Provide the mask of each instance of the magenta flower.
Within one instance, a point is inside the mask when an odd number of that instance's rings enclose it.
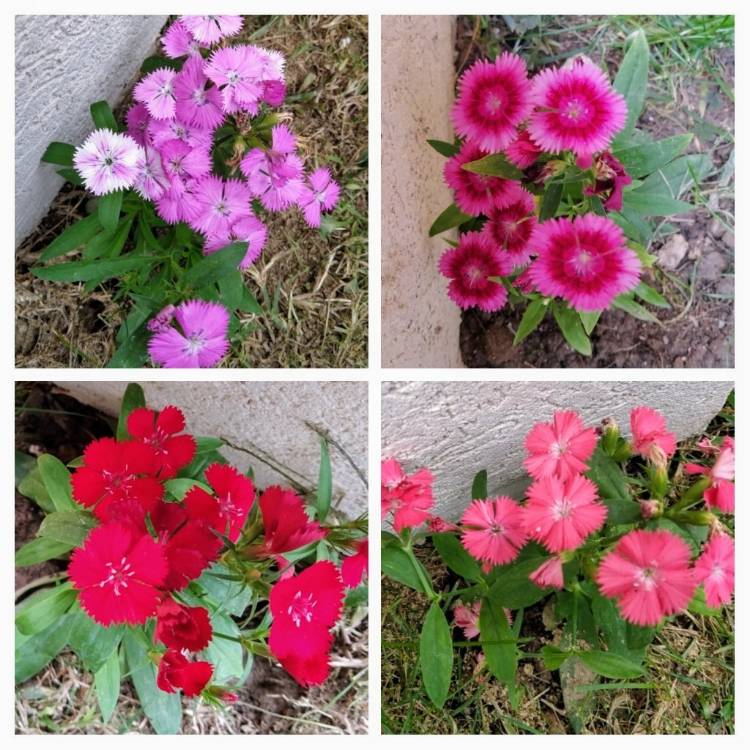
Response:
[[[242,16],[221,15],[223,16],[181,16],[179,21],[192,35],[197,41],[206,46],[210,46],[227,37],[236,35],[241,29],[243,21]]]
[[[192,147],[198,147],[210,150],[213,145],[213,135],[212,131],[202,129],[184,122],[178,119],[172,120],[152,120],[148,126],[148,134],[154,147],[160,148],[167,142],[173,140],[179,140]]]
[[[203,130],[211,130],[215,128],[223,121],[225,116],[221,107],[222,103],[221,94],[215,86],[208,87],[208,80],[203,72],[203,59],[198,56],[188,60],[174,79],[175,111],[177,118]]]
[[[304,185],[302,178],[303,166],[302,161],[295,151],[296,145],[294,136],[286,125],[275,125],[272,130],[272,145],[267,151],[257,147],[249,151],[240,164],[241,171],[246,176],[253,196],[259,198],[263,206],[270,211],[280,211],[299,201],[303,191]]]
[[[244,270],[259,257],[267,239],[267,227],[251,211],[250,214],[234,221],[226,233],[210,235],[204,245],[204,254],[211,254],[234,242],[247,242],[249,247],[239,267]]]
[[[229,311],[219,303],[200,300],[189,300],[178,305],[174,311],[174,319],[180,329],[171,326],[163,328],[152,336],[148,345],[149,355],[154,363],[169,368],[213,367],[226,355],[229,348],[228,333]]]
[[[549,68],[542,71],[533,79],[533,101],[536,108],[531,116],[528,128],[532,138],[544,151],[555,152],[570,150],[580,157],[588,158],[596,152],[608,148],[614,135],[623,128],[627,117],[627,106],[623,97],[612,88],[606,74],[591,62],[578,59],[570,66],[559,69]]]
[[[482,500],[475,500],[468,506],[461,519],[463,530],[461,541],[467,552],[479,561],[493,565],[502,565],[510,562],[516,558],[526,540],[526,536],[523,526],[521,507],[509,497],[499,497],[494,499]]]
[[[170,58],[175,59],[188,55],[194,56],[200,54],[200,44],[186,26],[180,20],[171,25],[162,38],[161,43],[166,56]]]
[[[303,212],[306,221],[309,226],[315,228],[319,227],[321,223],[321,213],[332,211],[339,199],[340,189],[338,183],[332,180],[330,170],[326,168],[318,168],[308,175],[308,183],[303,186],[299,201],[299,205]]]
[[[184,181],[191,178],[196,179],[206,176],[211,170],[211,158],[208,150],[201,147],[192,147],[182,141],[176,140],[171,140],[162,144],[159,149],[162,159],[162,164],[166,173],[170,179]]]
[[[143,150],[131,136],[115,133],[107,129],[100,129],[91,133],[81,146],[76,149],[74,155],[74,166],[83,179],[88,190],[99,196],[115,191],[131,187],[138,175],[137,164]]]
[[[170,186],[170,181],[163,171],[160,154],[148,145],[141,153],[136,164],[137,174],[133,187],[142,197],[152,201],[157,201]]]
[[[175,98],[173,85],[176,74],[174,70],[167,68],[159,68],[146,76],[134,87],[133,96],[136,101],[145,104],[151,117],[158,120],[171,119],[175,116]]]
[[[449,279],[448,295],[462,310],[475,306],[486,312],[493,312],[503,307],[507,299],[507,291],[502,284],[490,277],[503,277],[512,271],[512,263],[507,257],[491,248],[484,237],[478,231],[462,234],[458,247],[446,249],[440,260],[439,269],[442,275]]]
[[[520,169],[526,169],[531,166],[535,162],[542,151],[534,142],[531,138],[527,129],[523,128],[518,134],[516,138],[505,149],[505,154],[508,160],[514,165]]]
[[[487,213],[487,220],[482,228],[481,233],[487,240],[490,246],[494,248],[507,257],[515,268],[523,267],[530,261],[531,254],[528,244],[533,231],[537,224],[535,213],[535,201],[532,194],[520,187],[516,202],[502,209],[494,208]]]
[[[527,118],[532,109],[531,94],[525,62],[517,55],[506,52],[491,62],[482,59],[474,63],[461,77],[458,84],[458,96],[451,114],[456,132],[488,152],[503,150],[515,137],[517,126]]]
[[[264,92],[262,75],[264,66],[264,61],[256,47],[245,45],[217,49],[206,62],[204,68],[205,75],[221,90],[223,111],[230,114],[244,110],[253,115],[257,113],[259,104]]]
[[[150,138],[148,132],[148,126],[151,121],[147,107],[143,104],[138,103],[129,108],[126,115],[127,134],[141,146],[145,146],[150,144]]]
[[[564,298],[575,310],[585,312],[605,310],[617,296],[633,289],[640,280],[641,265],[637,255],[627,247],[622,230],[609,218],[593,214],[587,214],[573,219],[561,218],[547,221],[537,226],[530,240],[531,250],[539,255],[530,268],[530,277],[537,289],[545,295]]]
[[[598,156],[592,164],[596,183],[592,186],[586,186],[583,191],[585,196],[599,195],[603,200],[604,208],[610,211],[618,211],[622,209],[624,187],[632,183],[632,178],[626,171],[621,162],[608,151]]]
[[[192,180],[183,181],[179,179],[170,180],[170,186],[157,201],[157,214],[165,221],[171,224],[181,222],[192,223],[201,210],[201,206],[196,195],[196,183]]]
[[[734,591],[735,580],[734,541],[728,534],[718,533],[713,535],[703,549],[702,553],[695,563],[694,567],[697,583],[703,583],[707,605],[715,608],[730,602]]]
[[[211,175],[204,178],[197,183],[195,191],[200,207],[200,211],[191,223],[194,228],[208,235],[228,234],[231,225],[237,220],[250,215],[250,191],[245,182],[237,179],[230,179],[225,181],[219,177]]]

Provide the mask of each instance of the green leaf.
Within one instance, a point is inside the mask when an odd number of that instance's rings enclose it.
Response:
[[[138,408],[142,408],[146,406],[145,395],[142,386],[136,383],[129,383],[126,388],[122,398],[120,408],[116,433],[117,440],[121,441],[128,440],[130,436],[127,429],[127,421],[131,412]]]
[[[652,627],[642,627],[628,623],[626,624],[627,635],[627,646],[632,651],[646,648],[652,641],[656,633],[656,629]]]
[[[247,252],[248,242],[235,242],[203,258],[190,268],[184,275],[183,280],[185,284],[195,289],[203,287],[218,281],[222,277],[235,271]]]
[[[539,213],[539,221],[543,222],[555,217],[562,197],[563,187],[562,182],[554,181],[546,185],[540,206]]]
[[[142,367],[148,358],[148,354],[147,345],[150,335],[145,322],[133,331],[117,349],[107,365],[108,368],[135,368]]]
[[[628,174],[634,178],[644,178],[667,164],[682,154],[688,146],[694,135],[689,133],[669,137],[649,144],[632,146],[616,150],[612,153],[623,165]]]
[[[607,523],[611,525],[617,525],[631,523],[641,518],[640,505],[631,498],[626,479],[624,474],[618,463],[604,452],[599,444],[589,460],[589,469],[585,474],[597,485],[600,498],[608,508]]]
[[[245,288],[243,277],[240,271],[234,271],[222,277],[219,281],[219,299],[226,307],[233,310],[241,307],[244,297],[243,293]]]
[[[696,208],[692,204],[650,191],[636,190],[623,191],[623,209],[631,211],[640,216],[668,216],[688,212]]]
[[[32,269],[33,274],[38,277],[46,280],[62,282],[94,282],[98,283],[136,269],[143,269],[144,265],[149,263],[149,259],[143,256],[128,256],[111,259],[85,261],[75,261],[39,268]]]
[[[38,465],[43,482],[56,511],[69,511],[79,508],[72,497],[71,478],[70,472],[61,461],[51,454],[44,454],[38,457]]]
[[[59,142],[51,142],[48,146],[41,158],[41,161],[65,167],[72,167],[75,150],[75,146],[67,143]]]
[[[550,671],[558,669],[572,654],[571,652],[563,650],[553,645],[548,644],[543,646],[540,652],[545,667]]]
[[[508,161],[507,157],[501,153],[494,153],[474,161],[463,164],[462,168],[467,171],[482,175],[500,177],[505,179],[518,180],[522,179],[524,175],[522,171]]]
[[[594,312],[579,312],[578,314],[584,329],[586,335],[590,336],[596,326],[601,315],[601,311],[596,311]]]
[[[472,500],[486,499],[488,495],[488,477],[487,470],[483,469],[476,474],[473,480],[471,494]]]
[[[460,211],[455,204],[451,204],[448,208],[443,211],[433,223],[429,230],[429,236],[431,237],[458,226],[471,219],[472,217]]]
[[[442,155],[449,158],[455,156],[460,150],[460,145],[439,140],[431,139],[427,139],[427,143],[436,151]]]
[[[623,656],[605,651],[593,650],[589,651],[581,651],[577,653],[578,658],[592,671],[602,676],[615,679],[635,678],[645,673],[642,667]]]
[[[91,116],[96,128],[104,128],[109,129],[114,132],[118,132],[118,126],[110,107],[108,103],[104,100],[93,103],[90,107]]]
[[[17,628],[23,635],[32,635],[40,632],[59,620],[68,610],[76,598],[76,592],[72,589],[71,584],[68,583],[46,590],[29,604],[22,607],[16,615],[15,622]]]
[[[75,546],[80,546],[85,540],[89,532],[96,524],[91,513],[84,511],[66,511],[62,512],[54,512],[44,518],[38,532],[40,536]]]
[[[121,677],[120,670],[119,650],[115,649],[106,661],[94,675],[94,684],[96,695],[103,721],[105,724],[109,722],[113,714],[119,698]]]
[[[433,602],[428,612],[423,625],[420,638],[420,664],[424,688],[432,703],[438,708],[442,708],[448,695],[452,673],[453,657],[453,646],[450,629],[444,613],[440,607],[439,602]]]
[[[713,163],[707,154],[692,154],[680,157],[648,176],[633,192],[645,195],[659,195],[674,199],[678,198],[695,183],[696,179],[701,180],[713,169]]]
[[[15,667],[15,679],[16,685],[32,677],[45,667],[67,644],[71,623],[71,615],[65,615],[43,630],[29,637],[25,637],[16,630]]]
[[[214,635],[209,645],[202,653],[202,657],[214,665],[214,671],[213,680],[220,684],[238,680],[242,677],[245,670],[243,659],[244,650],[239,642],[219,637]],[[211,614],[212,632],[239,638],[241,634],[240,630],[231,617],[219,610]]]
[[[432,534],[431,538],[434,545],[446,565],[455,573],[468,581],[479,582],[483,578],[480,566],[466,551],[454,534],[446,533]]]
[[[181,65],[180,60],[155,55],[149,57],[142,63],[141,72],[145,75],[154,71],[160,68],[169,68],[175,70],[179,70]]]
[[[513,344],[517,345],[521,342],[537,328],[545,317],[548,306],[548,301],[544,298],[537,298],[529,303],[524,313],[520,322],[514,338]]]
[[[75,169],[65,167],[57,170],[57,174],[64,178],[67,181],[74,185],[81,186],[85,183],[79,174]]]
[[[40,255],[40,261],[47,261],[83,246],[97,234],[102,228],[97,214],[91,214],[69,226],[48,245]]]
[[[318,520],[324,521],[328,514],[330,509],[332,496],[332,475],[329,450],[327,440],[321,436],[320,441],[321,448],[320,451],[320,462],[318,483],[316,495],[316,513]]]
[[[26,475],[18,485],[18,490],[20,494],[32,500],[43,510],[47,513],[53,512],[55,508],[43,483],[38,466],[37,466]]]
[[[515,637],[511,630],[502,606],[496,599],[486,598],[482,600],[479,620],[480,638],[488,669],[497,679],[507,686],[512,707],[516,705],[517,693],[515,684],[518,659],[518,652]]]
[[[544,598],[549,592],[549,588],[540,588],[529,580],[529,575],[548,559],[548,557],[534,556],[494,569],[499,573],[494,573],[495,581],[491,586],[487,597],[499,606],[514,610],[529,606]]]
[[[82,661],[86,669],[94,673],[101,669],[114,652],[115,654],[124,634],[124,626],[117,626],[103,627],[94,621],[85,611],[78,609],[75,613],[72,612],[72,624],[69,639],[69,644]]]
[[[182,715],[181,699],[179,693],[168,693],[159,689],[156,684],[156,668],[150,659],[148,653],[141,642],[133,633],[126,631],[123,637],[123,643],[129,669],[130,676],[140,701],[141,707],[148,718],[156,734],[176,734],[180,731]]]
[[[426,591],[415,569],[411,559],[407,553],[401,548],[393,546],[383,546],[381,553],[381,567],[382,573],[402,584],[410,587],[421,593],[432,593]],[[429,581],[430,577],[422,566],[424,574],[425,580]],[[416,560],[416,565],[421,566],[420,562]]]
[[[628,114],[625,126],[615,141],[616,144],[622,139],[627,138],[632,131],[643,109],[647,90],[649,59],[649,50],[647,41],[643,30],[639,29],[633,35],[628,49],[624,57],[614,81],[614,88],[626,99]]]
[[[659,292],[642,281],[634,288],[634,293],[644,301],[659,308],[667,309],[671,308],[670,303]]]
[[[721,607],[713,608],[707,605],[704,587],[701,585],[696,590],[694,595],[687,608],[691,612],[704,616],[715,617],[721,615],[722,611]]]
[[[612,303],[613,307],[624,311],[636,318],[643,321],[653,323],[659,323],[658,318],[627,294],[616,297]]]
[[[591,607],[595,624],[601,634],[609,652],[618,654],[626,658],[630,661],[639,663],[643,656],[643,650],[634,650],[629,647],[627,640],[627,624],[622,618],[614,601],[601,595],[598,591],[594,590],[591,597]]]
[[[259,315],[263,314],[263,309],[256,298],[243,283],[243,293],[242,300],[239,306],[239,308],[242,312]]]
[[[15,553],[15,566],[20,567],[32,565],[52,559],[59,558],[71,550],[73,546],[69,544],[56,541],[43,537],[39,537],[28,542]]]
[[[567,343],[576,351],[586,356],[591,356],[592,352],[591,343],[584,329],[578,313],[565,305],[553,303],[552,308],[553,314],[558,325]]]
[[[175,478],[164,482],[165,491],[176,500],[182,501],[187,493],[196,486],[210,494],[214,491],[205,483],[192,478]]]
[[[114,232],[118,224],[122,206],[123,196],[123,191],[119,190],[103,195],[98,202],[98,214],[99,220],[103,228],[109,232]]]
[[[245,612],[253,595],[252,589],[241,582],[231,580],[216,576],[229,576],[230,572],[228,568],[219,564],[215,564],[203,573],[196,583],[221,610],[231,615],[239,617]]]

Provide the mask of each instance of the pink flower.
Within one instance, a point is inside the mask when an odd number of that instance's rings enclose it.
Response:
[[[444,518],[433,514],[428,521],[428,528],[430,532],[438,534],[458,531],[458,526]]]
[[[174,317],[179,329],[172,327],[161,331],[152,336],[148,345],[149,354],[154,363],[165,367],[176,368],[211,367],[217,364],[226,354],[229,348],[228,338],[229,312],[224,306],[218,303],[199,300],[190,300],[180,304],[175,310]]]
[[[201,207],[195,192],[196,184],[194,180],[188,179],[184,181],[178,178],[173,178],[170,183],[169,187],[157,201],[157,214],[165,221],[172,224],[182,221],[188,223],[192,222],[200,211]]]
[[[381,461],[381,512],[383,516],[393,511],[393,526],[398,534],[405,528],[412,528],[420,525],[430,517],[430,510],[434,503],[432,491],[433,475],[428,469],[423,468],[408,476],[394,458]]]
[[[224,16],[181,16],[179,21],[192,35],[197,41],[206,46],[210,46],[227,37],[236,35],[241,29],[243,21],[242,16],[222,15]]]
[[[204,130],[211,130],[217,127],[224,119],[221,94],[216,87],[208,87],[208,80],[203,72],[203,61],[200,55],[189,59],[175,78],[173,85],[175,100],[175,112],[178,119]]]
[[[150,138],[148,132],[148,126],[151,121],[147,108],[144,104],[134,104],[127,111],[126,116],[127,134],[141,146],[145,146],[150,144]]]
[[[248,267],[259,257],[267,239],[267,227],[250,211],[248,215],[233,221],[227,231],[209,236],[204,245],[204,253],[209,254],[217,251],[234,242],[247,242],[248,246],[246,254],[239,265],[240,270]]]
[[[459,601],[453,606],[454,626],[462,629],[465,638],[470,639],[474,638],[479,635],[479,619],[481,607],[481,600],[477,600],[469,605],[466,605]]]
[[[730,536],[724,533],[718,533],[713,535],[709,541],[704,547],[702,553],[695,563],[694,567],[697,583],[703,583],[708,606],[715,608],[730,602],[734,591],[734,541]]]
[[[535,107],[528,126],[530,135],[540,148],[549,152],[572,150],[576,155],[587,157],[608,147],[614,135],[623,128],[627,117],[627,108],[624,98],[612,88],[605,73],[589,61],[577,60],[571,66],[560,69],[548,68],[540,72],[533,80],[533,100]]]
[[[161,43],[165,53],[168,58],[176,59],[188,55],[195,56],[200,55],[200,44],[188,29],[182,22],[178,21],[171,25],[162,38]]]
[[[535,480],[556,476],[564,481],[579,473],[585,472],[588,468],[586,462],[593,453],[597,443],[597,436],[594,428],[586,428],[580,416],[574,411],[556,411],[551,422],[535,424],[527,435],[525,442],[527,456],[524,462],[524,467]]]
[[[129,136],[113,132],[107,129],[100,129],[91,133],[81,146],[76,149],[74,155],[74,166],[83,179],[87,189],[98,196],[131,187],[138,173],[137,164],[142,151],[138,143]]]
[[[171,119],[175,117],[175,105],[174,82],[176,74],[174,70],[167,68],[160,68],[146,75],[134,88],[133,96],[136,101],[145,104],[151,117],[158,120]]]
[[[210,151],[213,145],[212,132],[190,125],[178,119],[172,120],[151,120],[148,125],[147,135],[151,140],[152,145],[157,148],[161,148],[167,141],[179,140],[191,147],[198,147]]]
[[[531,138],[527,129],[523,128],[518,134],[515,140],[508,144],[505,149],[505,154],[509,162],[521,169],[526,169],[531,166],[535,162],[542,151],[534,142]]]
[[[484,60],[477,61],[463,74],[458,83],[458,95],[451,114],[456,131],[488,152],[503,150],[515,137],[517,126],[530,114],[532,106],[530,89],[525,62],[517,55],[506,52],[491,62]]]
[[[602,527],[607,517],[607,507],[599,502],[596,485],[590,480],[581,475],[575,475],[566,480],[548,476],[532,484],[527,491],[528,500],[523,510],[523,517],[525,532],[531,538],[541,542],[550,552],[557,553],[578,548],[588,535]]]
[[[495,565],[505,564],[516,558],[526,539],[523,523],[522,508],[509,497],[504,496],[493,499],[472,501],[461,518],[463,529],[461,540],[464,547],[477,560]]]
[[[530,248],[539,255],[530,268],[530,277],[539,291],[546,295],[563,298],[576,310],[583,312],[604,311],[617,296],[633,289],[639,282],[641,265],[637,255],[627,247],[622,230],[609,218],[593,214],[587,214],[573,219],[565,218],[553,219],[538,225],[530,240]]]
[[[711,478],[712,484],[704,493],[704,500],[709,508],[715,508],[724,513],[733,513],[735,508],[735,487],[734,483],[735,471],[735,452],[734,439],[727,436],[723,441],[714,464],[710,469],[703,466],[691,463],[685,464],[684,469],[688,474],[703,474]]]
[[[208,175],[211,170],[211,159],[208,150],[200,147],[193,147],[180,140],[169,140],[162,144],[159,148],[162,159],[162,165],[166,174],[173,180],[179,180],[184,181],[190,178],[196,179]]]
[[[507,179],[479,174],[463,169],[463,165],[480,159],[486,155],[476,144],[466,141],[457,154],[446,162],[444,169],[444,178],[446,183],[454,192],[456,205],[465,213],[474,216],[487,213],[494,208],[504,208],[511,205],[518,200],[521,192],[520,183]]]
[[[477,232],[469,232],[462,235],[457,247],[446,249],[441,258],[439,264],[440,273],[450,280],[447,294],[462,310],[475,306],[486,312],[491,312],[501,309],[507,300],[507,291],[503,284],[491,279],[502,277],[510,273],[513,267],[512,261],[502,253],[493,251],[484,236]]]
[[[270,211],[280,211],[299,201],[303,193],[304,185],[302,178],[303,166],[302,161],[295,151],[296,145],[294,136],[286,125],[275,125],[272,130],[272,144],[268,150],[257,148],[251,149],[241,162],[240,169],[247,178],[253,196],[259,198],[263,206]]]
[[[368,573],[369,565],[369,552],[368,539],[364,538],[356,542],[355,553],[344,557],[341,564],[341,576],[344,583],[348,588],[353,588],[357,587]]]
[[[660,530],[656,531],[634,530],[622,537],[614,549],[603,558],[596,576],[596,580],[603,595],[617,600],[620,613],[626,621],[641,626],[654,626],[664,617],[674,614],[685,608],[692,599],[696,585],[690,566],[691,551],[686,542],[671,532]]]
[[[491,247],[497,248],[500,253],[508,258],[515,268],[522,267],[528,263],[531,257],[528,242],[537,223],[534,213],[535,207],[534,196],[525,190],[520,189],[516,201],[505,208],[500,209],[494,208],[487,213],[487,220],[484,225],[481,232]]]
[[[332,211],[339,199],[340,189],[338,183],[332,180],[330,171],[326,168],[320,168],[313,171],[308,177],[309,184],[304,184],[299,198],[298,203],[303,212],[306,221],[309,226],[315,228],[319,227],[321,223],[321,213]]]
[[[548,559],[543,563],[529,575],[529,580],[541,588],[551,587],[560,590],[563,588],[564,580],[562,561],[557,555]]]
[[[632,183],[632,178],[625,170],[621,162],[608,151],[598,156],[593,165],[595,177],[595,185],[584,187],[584,196],[591,196],[598,195],[604,198],[604,208],[610,211],[621,211],[624,187]]]
[[[170,182],[163,170],[160,154],[153,147],[146,146],[141,152],[136,163],[137,175],[133,187],[141,196],[152,201],[158,200],[170,186]]]
[[[171,324],[174,314],[175,309],[174,305],[169,304],[162,309],[158,314],[147,323],[147,329],[152,332],[158,332],[167,329]]]
[[[631,410],[630,421],[632,436],[633,450],[645,458],[652,459],[663,456],[669,459],[676,451],[676,436],[666,429],[666,420],[660,413],[650,408],[643,406]]]
[[[228,234],[233,223],[239,219],[250,217],[250,192],[245,182],[237,179],[224,180],[212,175],[203,178],[197,185],[195,191],[200,207],[200,211],[191,223],[194,228],[208,235]]]
[[[264,94],[263,75],[265,61],[256,48],[246,45],[218,48],[205,63],[204,70],[206,76],[221,90],[223,111],[229,115],[244,110],[253,115],[257,114],[259,103]]]

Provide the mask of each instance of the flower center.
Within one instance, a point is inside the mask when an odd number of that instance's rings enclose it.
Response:
[[[120,596],[122,590],[128,588],[128,579],[135,575],[127,558],[123,556],[120,562],[116,564],[108,562],[106,565],[108,576],[99,583],[99,587],[103,589],[105,585],[110,585],[113,587],[115,596]]]
[[[651,566],[641,569],[636,576],[633,585],[635,589],[642,589],[646,591],[651,591],[657,586],[657,569],[655,563],[652,563]]]
[[[288,608],[288,613],[297,628],[304,622],[308,623],[312,622],[313,612],[317,602],[314,598],[312,593],[303,594],[300,590],[295,595],[292,602]]]
[[[171,97],[173,92],[172,91],[172,87],[171,83],[166,83],[161,86],[159,90],[158,95],[162,97]]]
[[[229,519],[241,517],[241,508],[234,503],[230,493],[227,494],[218,498],[221,514]]]
[[[556,458],[559,458],[563,456],[567,450],[567,442],[560,440],[551,444],[549,450],[550,455]]]
[[[504,530],[503,526],[496,522],[492,522],[489,527],[489,532],[494,536],[504,535]]]
[[[585,117],[588,113],[588,107],[581,101],[577,99],[572,99],[567,102],[562,111],[563,117],[569,120],[572,124],[577,125],[581,119]]]
[[[222,199],[215,204],[214,209],[216,213],[222,216],[227,216],[231,213],[225,201]]]
[[[484,279],[485,275],[484,269],[480,266],[476,264],[471,264],[465,269],[464,274],[467,283],[472,287],[479,285]]]
[[[563,520],[568,518],[572,515],[573,507],[569,499],[563,497],[555,500],[552,509],[555,520]]]
[[[206,339],[202,331],[196,331],[188,336],[186,342],[184,350],[186,354],[193,355],[200,353],[206,344]]]
[[[490,114],[495,115],[499,111],[502,106],[502,99],[494,92],[490,92],[486,99],[486,107]]]
[[[724,568],[718,563],[714,563],[711,572],[709,576],[713,581],[719,582],[724,580],[726,574]]]
[[[229,85],[231,86],[236,84],[240,80],[240,76],[238,72],[234,70],[227,71],[226,76]]]

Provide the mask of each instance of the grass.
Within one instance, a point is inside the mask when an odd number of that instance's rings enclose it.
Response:
[[[708,617],[686,612],[668,620],[661,626],[646,655],[646,675],[629,688],[609,681],[597,682],[590,673],[577,673],[571,686],[560,680],[560,672],[551,672],[535,659],[521,660],[518,672],[521,699],[517,711],[510,707],[506,689],[478,665],[478,647],[454,646],[454,664],[450,693],[443,709],[437,709],[428,699],[422,686],[418,660],[418,638],[429,604],[427,598],[383,576],[381,586],[381,675],[382,725],[384,733],[413,734],[549,734],[573,733],[573,720],[581,721],[578,732],[589,734],[733,734],[734,728],[734,606],[724,608],[720,616]],[[526,650],[537,651],[544,643],[553,641],[561,633],[561,624],[544,600],[526,610],[520,636],[533,639]],[[446,591],[456,584],[432,546],[426,543],[417,553],[433,580],[436,591]],[[716,441],[734,433],[734,395],[703,433]],[[700,436],[681,442],[678,449],[683,457],[692,453]],[[572,693],[582,691],[586,696],[579,708]]]
[[[292,123],[308,167],[329,164],[343,189],[340,203],[323,231],[310,230],[296,210],[268,216],[269,241],[258,262],[246,274],[248,285],[263,307],[264,315],[243,315],[247,336],[233,348],[223,367],[365,367],[367,363],[367,291],[368,287],[367,200],[368,159],[367,16],[247,16],[244,33],[236,39],[280,50],[287,58],[286,72],[289,95],[282,111]],[[115,301],[110,287],[104,286],[85,296],[80,286],[39,281],[28,272],[41,250],[72,221],[85,215],[87,196],[83,190],[65,187],[38,228],[19,248],[17,268],[17,365],[23,367],[103,367],[114,352],[114,336],[127,311]]]

